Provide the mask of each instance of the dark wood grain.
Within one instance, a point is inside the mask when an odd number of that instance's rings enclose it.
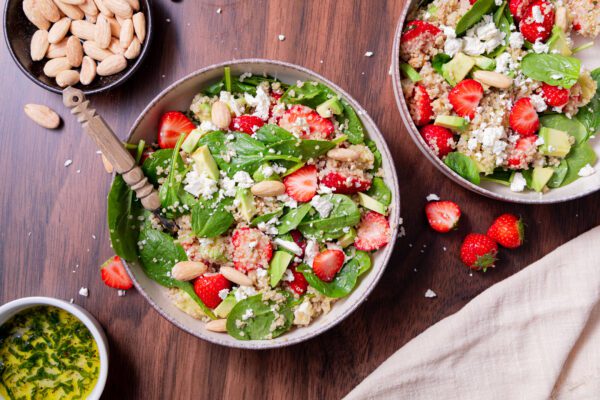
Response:
[[[381,128],[394,155],[400,179],[402,210],[407,236],[399,240],[389,267],[370,298],[346,321],[318,338],[289,348],[258,352],[234,350],[203,342],[175,328],[162,318],[133,289],[123,298],[101,284],[97,266],[111,255],[106,227],[105,200],[110,181],[93,146],[61,104],[60,96],[44,91],[25,78],[10,59],[4,42],[0,54],[1,107],[0,166],[3,176],[0,191],[0,299],[2,303],[22,296],[43,295],[72,299],[95,315],[105,328],[110,340],[110,372],[104,399],[143,399],[294,398],[303,399],[340,398],[402,345],[442,318],[454,313],[484,289],[518,271],[561,244],[596,225],[600,221],[599,194],[556,206],[519,206],[493,201],[469,192],[452,183],[424,159],[410,139],[397,112],[389,72],[393,32],[404,1],[343,0],[293,1],[154,1],[156,35],[150,55],[133,79],[118,89],[91,98],[96,108],[122,138],[145,104],[172,81],[203,66],[233,58],[260,57],[283,60],[303,65],[338,83],[363,104]],[[516,252],[501,251],[498,268],[485,274],[470,274],[458,261],[459,242],[468,231],[484,231],[495,216],[505,211],[522,215],[527,223],[527,244]],[[431,192],[460,203],[465,216],[458,231],[445,235],[432,233],[423,216],[424,197]],[[22,113],[23,104],[30,102],[44,103],[61,112],[65,120],[64,128],[55,132],[39,128]],[[76,295],[81,285],[90,288],[89,299]],[[439,297],[426,300],[424,294],[431,287]],[[73,164],[65,169],[63,162],[72,158]],[[374,51],[374,57],[364,57],[365,51]],[[283,42],[276,40],[280,33],[287,37]]]

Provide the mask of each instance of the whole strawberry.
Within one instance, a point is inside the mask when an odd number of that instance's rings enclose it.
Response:
[[[460,257],[463,263],[473,270],[483,270],[484,273],[489,268],[495,267],[494,266],[498,249],[496,242],[486,235],[477,233],[472,233],[466,236],[461,247]]]
[[[488,230],[487,235],[503,247],[512,249],[520,247],[524,240],[524,225],[521,219],[511,214],[503,214],[494,221]]]
[[[434,201],[428,203],[425,208],[426,215],[431,228],[438,232],[443,233],[449,232],[450,230],[455,229],[458,224],[461,214],[459,206],[455,203],[451,201]]]

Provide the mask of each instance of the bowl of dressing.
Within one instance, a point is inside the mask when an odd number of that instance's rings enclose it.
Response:
[[[44,297],[28,297],[15,300],[0,306],[0,398],[10,399],[15,398],[71,399],[82,398],[93,400],[100,399],[106,382],[108,371],[108,347],[106,337],[100,324],[83,308],[59,299]]]

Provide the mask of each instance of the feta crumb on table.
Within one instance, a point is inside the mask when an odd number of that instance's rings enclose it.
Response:
[[[437,297],[437,295],[433,290],[429,289],[427,289],[424,296],[427,298],[433,298]]]
[[[440,199],[440,197],[436,194],[430,193],[426,198],[427,201],[439,201]]]
[[[88,288],[84,287],[81,287],[78,293],[80,296],[87,297],[89,296],[89,292]]]

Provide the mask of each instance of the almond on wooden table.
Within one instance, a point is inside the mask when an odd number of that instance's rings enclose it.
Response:
[[[84,12],[77,6],[65,3],[60,0],[53,0],[56,5],[64,15],[74,20],[82,20],[84,17]]]
[[[39,61],[43,59],[47,51],[49,46],[48,35],[48,31],[44,30],[37,30],[32,37],[30,45],[30,49],[31,57],[33,61]]]
[[[72,67],[77,67],[81,66],[83,57],[83,48],[79,39],[75,36],[71,36],[67,39],[66,56],[68,60]]]
[[[64,70],[59,73],[56,77],[57,84],[61,87],[73,86],[79,82],[80,76],[79,72],[74,70]]]
[[[127,49],[124,53],[125,57],[130,60],[134,59],[138,57],[141,51],[141,44],[137,37],[135,37]]]
[[[119,40],[120,38],[120,44],[123,49],[127,49],[131,43],[133,39],[134,34],[134,30],[133,23],[131,19],[126,19],[121,25],[120,35]]]
[[[96,75],[96,71],[97,65],[95,60],[88,56],[84,56],[82,61],[80,73],[80,81],[82,85],[88,85],[95,79]]]
[[[132,18],[135,34],[141,43],[143,43],[146,35],[146,24],[145,15],[141,12],[137,12],[139,13],[134,14]]]
[[[54,23],[49,31],[48,38],[49,43],[57,43],[63,40],[70,28],[71,24],[71,18],[65,17]]]
[[[49,60],[44,66],[43,71],[45,75],[49,77],[54,78],[61,72],[67,70],[71,68],[71,66],[66,57],[61,57]]]
[[[34,0],[24,0],[22,4],[23,10],[25,14],[29,21],[35,25],[38,29],[45,30],[49,30],[51,23],[44,17],[36,6]]]
[[[66,49],[67,39],[63,39],[61,42],[54,44],[50,44],[46,53],[46,58],[52,59],[66,56]]]
[[[34,104],[26,104],[24,107],[24,111],[26,115],[39,125],[46,128],[50,129],[54,129],[58,127],[60,123],[60,118],[57,113],[52,110],[48,107],[44,105]]]
[[[91,22],[80,20],[82,21],[72,21],[70,29],[72,34],[83,40],[95,40],[95,28],[94,24],[90,23]]]
[[[112,55],[99,63],[96,70],[97,74],[101,76],[107,76],[115,74],[120,72],[127,67],[127,62],[126,58],[122,55]]]
[[[94,59],[98,61],[103,61],[109,57],[113,55],[109,50],[100,48],[94,41],[85,41],[83,44],[83,49],[85,54]]]
[[[111,30],[109,22],[104,15],[100,15],[97,20],[95,27],[95,41],[99,47],[105,49],[109,47],[111,39]]]
[[[60,12],[58,8],[52,0],[35,0],[35,5],[44,17],[51,22],[57,22],[61,17]]]

